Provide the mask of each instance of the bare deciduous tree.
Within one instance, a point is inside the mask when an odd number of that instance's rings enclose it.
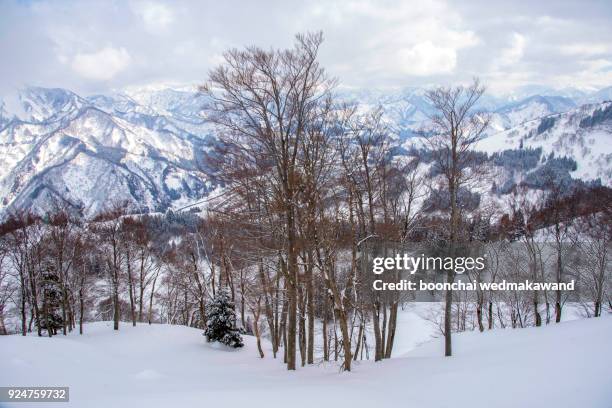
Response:
[[[469,87],[438,88],[427,93],[427,98],[434,110],[435,114],[431,116],[432,126],[432,134],[426,140],[439,171],[443,176],[450,203],[449,244],[449,257],[455,257],[459,236],[459,219],[458,196],[459,190],[474,176],[476,164],[473,153],[473,149],[488,127],[489,119],[485,113],[475,111],[477,103],[486,90],[476,78]],[[445,318],[444,330],[445,342],[445,356],[452,356],[451,332],[452,291],[447,291],[445,301]],[[447,282],[451,284],[454,280],[454,271],[450,270],[447,273]]]

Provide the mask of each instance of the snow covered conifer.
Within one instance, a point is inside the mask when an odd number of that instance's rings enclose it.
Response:
[[[54,335],[64,326],[64,320],[60,312],[62,292],[59,278],[51,266],[43,273],[41,285],[43,290],[43,316],[40,322],[41,328],[48,331],[49,336]]]
[[[236,324],[236,318],[235,305],[231,300],[229,294],[224,290],[220,290],[213,300],[207,305],[207,322],[204,334],[209,342],[217,341],[231,347],[238,348],[244,346],[242,338]]]

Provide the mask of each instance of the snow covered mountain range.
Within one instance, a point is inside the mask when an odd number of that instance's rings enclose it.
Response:
[[[21,208],[41,212],[48,208],[51,202],[62,202],[78,209],[86,216],[91,216],[117,203],[129,202],[136,211],[158,211],[205,196],[213,187],[210,181],[201,175],[208,173],[202,156],[214,142],[202,120],[196,116],[201,102],[197,94],[170,90],[147,94],[143,93],[134,98],[127,94],[84,98],[62,89],[28,88],[19,94],[21,113],[11,116],[4,109],[0,134],[0,210],[5,212]]]
[[[112,94],[83,97],[67,90],[31,87],[22,90],[13,98],[0,98],[0,218],[20,209],[43,213],[58,203],[72,207],[88,218],[118,203],[128,203],[133,211],[162,211],[183,206],[206,196],[215,188],[214,169],[208,168],[206,156],[216,142],[212,127],[203,121],[199,113],[204,101],[203,96],[189,89],[146,89]],[[599,179],[602,184],[610,184],[612,177],[612,102],[612,86],[593,93],[578,92],[525,94],[518,96],[482,98],[481,107],[492,113],[492,125],[480,148],[491,155],[509,149],[540,148],[536,163],[528,169],[515,170],[499,165],[500,188],[527,178],[553,155],[557,157],[566,156],[576,162],[576,169],[569,169],[572,177],[587,180]],[[340,93],[341,97],[359,102],[366,108],[381,106],[389,120],[396,125],[403,140],[408,140],[426,121],[431,108],[426,102],[423,89],[410,88],[395,92],[369,91]]]

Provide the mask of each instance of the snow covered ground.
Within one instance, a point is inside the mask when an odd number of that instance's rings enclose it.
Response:
[[[119,332],[114,332],[110,322],[88,323],[85,336],[74,334],[49,338],[10,336],[0,337],[0,386],[70,386],[70,403],[4,404],[19,407],[177,407],[285,407],[376,407],[399,406],[424,407],[612,407],[612,317],[572,321],[541,328],[495,330],[484,334],[472,332],[454,336],[454,357],[442,357],[442,339],[426,340],[433,333],[431,325],[411,309],[401,313],[395,358],[381,363],[360,362],[351,373],[339,373],[336,365],[320,365],[288,373],[281,362],[271,358],[270,352],[262,362],[257,354],[253,337],[245,337],[245,349],[229,350],[206,343],[200,330],[179,326],[157,325],[122,325]]]

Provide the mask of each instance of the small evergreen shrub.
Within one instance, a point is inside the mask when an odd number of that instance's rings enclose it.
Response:
[[[229,295],[226,290],[221,290],[207,306],[207,322],[204,334],[208,342],[218,342],[234,348],[239,348],[244,346],[240,331],[236,325],[236,318],[235,305],[231,300]]]

